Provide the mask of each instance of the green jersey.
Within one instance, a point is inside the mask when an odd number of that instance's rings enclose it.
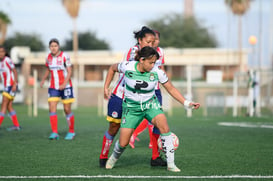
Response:
[[[154,92],[158,82],[162,83],[166,83],[168,80],[168,78],[164,71],[158,68],[158,66],[154,66],[154,67],[150,72],[146,72],[142,73],[137,70],[137,64],[140,62],[136,61],[125,61],[118,64],[118,70],[120,73],[124,73],[125,77],[125,88],[124,97],[133,101],[141,103],[145,102],[149,100],[153,97],[155,93]]]

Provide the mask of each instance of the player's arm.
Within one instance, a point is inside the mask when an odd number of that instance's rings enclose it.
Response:
[[[66,86],[68,82],[71,78],[72,74],[72,67],[70,66],[68,66],[66,67],[67,71],[67,75],[63,83],[62,84],[59,88],[61,90],[65,89]]]
[[[109,87],[112,81],[116,71],[117,73],[118,71],[118,62],[117,64],[113,64],[109,69],[107,74],[104,86],[104,98],[107,99],[109,98],[110,94],[110,92]]]
[[[47,68],[43,77],[42,78],[41,82],[40,83],[40,87],[42,88],[44,83],[48,76],[50,72],[49,68],[47,66]]]
[[[18,74],[15,67],[14,69],[13,67],[12,71],[14,75],[14,82],[12,86],[12,91],[15,92],[17,88],[18,78]]]
[[[163,86],[172,97],[182,104],[187,108],[192,107],[195,109],[198,109],[200,107],[200,103],[191,102],[191,101],[185,99],[183,95],[175,88],[171,82],[172,81],[167,81],[167,82],[163,84]]]

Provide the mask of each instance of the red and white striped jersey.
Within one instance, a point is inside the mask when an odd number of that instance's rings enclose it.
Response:
[[[124,96],[124,75],[125,74],[121,73],[119,74],[119,78],[115,85],[113,90],[112,93],[113,94],[121,98],[125,97]],[[135,45],[134,47],[130,48],[128,52],[125,54],[123,62],[124,61],[130,61],[135,60],[135,57],[137,52],[140,48],[139,45]],[[157,51],[159,54],[159,58],[154,65],[159,67],[163,65],[164,63],[164,53],[162,48],[158,47],[157,46]],[[157,84],[156,89],[159,89],[159,82],[158,85]]]
[[[157,47],[157,51],[159,54],[159,59],[156,61],[155,66],[161,67],[159,66],[161,66],[165,63],[164,56],[164,52],[162,48],[161,47]]]
[[[159,54],[159,58],[157,61],[156,59],[155,66],[158,66],[160,69],[161,67],[165,62],[164,57],[164,52],[162,48],[161,47],[157,47],[157,51]],[[159,85],[159,81],[155,89],[156,90],[160,89]]]
[[[141,48],[137,45],[131,48],[130,49],[126,55],[125,58],[125,60],[130,61],[134,60],[136,55],[136,52]],[[162,48],[161,47],[157,47],[157,49],[156,49],[159,55],[159,59],[157,61],[156,59],[155,66],[161,67],[159,66],[161,66],[165,63],[164,56],[164,52]]]
[[[56,56],[53,56],[50,52],[46,58],[46,67],[48,67],[50,71],[51,78],[50,79],[50,88],[59,89],[59,87],[64,81],[67,76],[67,71],[66,67],[70,67],[72,66],[71,61],[69,56],[63,52]],[[72,82],[70,79],[66,86],[66,88],[72,87]]]
[[[0,71],[2,82],[4,83],[4,87],[8,87],[13,85],[14,83],[14,74],[11,70],[15,68],[15,66],[13,62],[9,57],[5,56],[0,63]]]
[[[112,89],[112,94],[113,94],[123,99],[124,97],[124,75],[123,73],[119,73],[119,78],[115,85],[113,91]],[[138,52],[139,46],[137,45],[133,47],[129,49],[129,50],[125,55],[123,61],[130,61],[134,60],[137,50]]]

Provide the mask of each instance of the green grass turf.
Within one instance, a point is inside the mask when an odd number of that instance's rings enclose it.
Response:
[[[96,108],[82,107],[74,111],[76,121],[75,124],[77,134],[74,140],[70,141],[63,140],[68,128],[64,115],[62,111],[58,111],[58,124],[60,140],[47,140],[50,133],[49,115],[47,110],[39,110],[39,117],[27,117],[27,107],[22,105],[14,105],[19,121],[22,127],[22,131],[9,132],[5,129],[11,125],[11,121],[7,116],[4,120],[0,130],[0,176],[48,176],[71,175],[117,175],[176,176],[199,176],[222,175],[273,175],[273,129],[265,128],[248,128],[219,126],[217,122],[247,122],[255,124],[262,124],[273,125],[273,118],[258,118],[240,117],[234,118],[230,116],[204,117],[201,114],[202,110],[194,111],[192,118],[187,118],[183,108],[175,109],[173,117],[168,117],[170,129],[180,138],[180,144],[178,149],[175,154],[175,160],[178,167],[182,169],[181,173],[173,173],[169,172],[164,168],[150,168],[151,151],[148,147],[149,141],[148,131],[143,132],[139,137],[140,141],[135,144],[136,148],[132,149],[128,147],[112,171],[100,168],[98,164],[102,141],[103,134],[108,128],[108,124],[104,117],[98,117]],[[74,180],[72,179],[43,179],[46,180]],[[111,180],[100,178],[94,178],[91,180]],[[223,180],[232,180],[230,179],[220,179]]]

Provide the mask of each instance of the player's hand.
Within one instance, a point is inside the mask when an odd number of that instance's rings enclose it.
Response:
[[[200,107],[200,103],[196,103],[188,100],[185,100],[184,103],[184,108],[187,109],[198,109]]]
[[[191,102],[190,105],[192,109],[198,109],[200,107],[200,103]]]
[[[107,101],[110,97],[110,89],[109,88],[105,88],[104,91],[104,99],[107,99]]]
[[[16,92],[17,86],[18,85],[14,84],[12,86],[12,90],[11,88],[12,92]]]
[[[40,84],[41,89],[42,88],[44,83],[44,81],[41,81]]]
[[[59,90],[64,90],[66,86],[66,84],[64,83],[59,86]]]

